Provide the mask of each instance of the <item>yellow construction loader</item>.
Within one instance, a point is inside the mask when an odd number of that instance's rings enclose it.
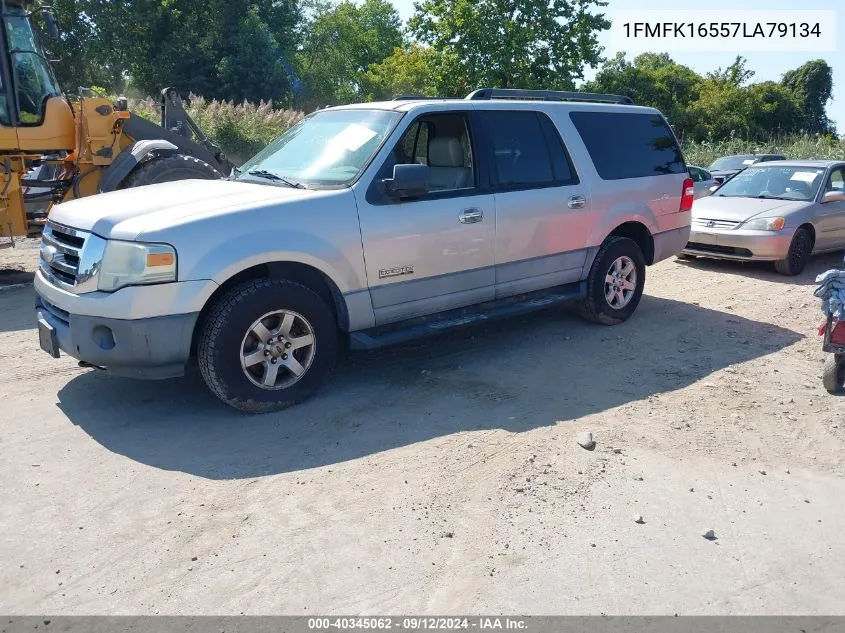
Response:
[[[18,0],[0,0],[0,155],[0,245],[14,245],[14,239],[38,230],[53,204],[84,196],[154,183],[192,178],[213,179],[228,176],[234,168],[219,148],[207,138],[187,114],[175,89],[165,89],[161,95],[161,126],[128,112],[126,99],[111,100],[92,95],[83,89],[73,101],[62,93],[33,23],[33,17],[39,13],[50,37],[58,37],[58,26],[50,8],[36,1]]]

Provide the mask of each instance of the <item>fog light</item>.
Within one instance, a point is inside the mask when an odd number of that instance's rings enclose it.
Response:
[[[99,325],[94,327],[92,333],[92,337],[95,343],[102,349],[108,351],[113,349],[116,345],[113,332],[108,326]]]

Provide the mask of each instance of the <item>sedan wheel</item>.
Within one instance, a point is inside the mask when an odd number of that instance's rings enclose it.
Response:
[[[800,274],[804,270],[812,252],[813,246],[813,240],[811,234],[805,228],[798,228],[791,242],[789,250],[785,259],[775,262],[775,268],[778,273],[791,276]]]

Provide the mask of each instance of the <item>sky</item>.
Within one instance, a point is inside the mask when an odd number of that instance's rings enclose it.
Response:
[[[673,3],[672,9],[706,9],[713,12],[712,21],[724,20],[719,11],[738,9],[760,11],[760,21],[765,22],[770,11],[799,9],[810,10],[838,10],[836,16],[836,52],[744,52],[740,50],[729,52],[699,52],[667,51],[674,60],[689,67],[701,74],[730,65],[738,53],[747,58],[747,67],[756,72],[751,81],[778,81],[785,72],[795,68],[807,61],[820,58],[825,59],[832,66],[834,86],[833,101],[828,104],[828,116],[835,121],[839,134],[845,134],[845,5],[839,0],[804,0],[799,3],[794,0],[749,0],[739,3],[734,0],[709,0],[705,3]],[[609,0],[608,5],[601,10],[612,22],[614,11],[658,10],[666,7],[666,0]],[[392,0],[402,19],[406,21],[413,13],[413,0]],[[620,51],[612,49],[610,31],[600,34],[599,43],[606,48],[602,54],[609,59]],[[586,78],[590,80],[595,74],[595,70],[586,69]],[[663,52],[657,49],[653,52]]]

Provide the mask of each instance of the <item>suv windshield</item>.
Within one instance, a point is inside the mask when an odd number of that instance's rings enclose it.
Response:
[[[820,185],[825,171],[823,168],[770,166],[757,165],[746,169],[732,178],[712,195],[719,197],[750,197],[808,201],[813,199]]]
[[[729,156],[720,158],[713,162],[707,169],[711,171],[716,170],[738,170],[743,169],[758,161],[758,157],[752,156]]]
[[[257,177],[287,184],[321,186],[341,186],[353,183],[366,166],[402,116],[400,112],[380,110],[349,109],[323,111],[312,114],[277,138],[242,167],[239,179],[252,180]]]

